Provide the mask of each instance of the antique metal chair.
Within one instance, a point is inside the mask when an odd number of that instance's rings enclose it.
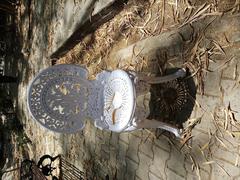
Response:
[[[158,77],[151,77],[129,71],[129,72],[121,70],[107,71],[103,71],[97,75],[95,80],[88,80],[88,71],[83,67],[75,65],[56,65],[48,68],[40,72],[33,80],[29,87],[27,100],[28,102],[28,108],[34,119],[46,128],[56,132],[65,133],[73,133],[84,128],[84,124],[86,120],[92,120],[96,127],[106,130],[117,132],[131,131],[144,128],[160,128],[172,132],[175,136],[180,137],[181,132],[178,128],[158,120],[150,119],[152,120],[147,119],[147,115],[138,111],[136,104],[136,99],[141,92],[139,92],[138,83],[143,82],[150,84],[155,84],[162,83],[185,77],[186,73],[185,69],[180,69],[174,73],[166,76]]]
[[[61,155],[60,155],[53,157],[47,154],[41,157],[37,163],[35,161],[26,159],[25,160],[21,162],[20,175],[20,180],[50,180],[48,179],[55,180],[83,180],[85,175],[84,172],[79,169],[75,166],[69,162]]]

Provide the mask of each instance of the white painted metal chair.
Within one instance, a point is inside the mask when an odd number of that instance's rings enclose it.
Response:
[[[122,70],[104,71],[98,74],[95,80],[88,80],[88,71],[83,67],[75,65],[66,65],[56,65],[48,68],[40,72],[33,80],[29,87],[27,101],[28,99],[28,108],[34,119],[46,128],[56,132],[65,133],[73,133],[84,128],[84,124],[86,120],[92,120],[96,127],[106,130],[117,132],[131,131],[144,128],[160,128],[172,132],[175,136],[180,137],[180,129],[163,122],[156,120],[150,120],[145,117],[140,117],[136,108],[137,89],[136,86],[138,82],[143,81],[152,84],[156,84],[170,81],[184,77],[186,73],[185,69],[180,69],[175,73],[170,75],[159,77],[152,77],[146,76],[132,72],[127,72]]]

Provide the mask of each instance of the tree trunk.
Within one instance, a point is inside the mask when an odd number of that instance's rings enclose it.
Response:
[[[14,32],[15,30],[15,25],[14,24],[10,24],[8,25],[0,25],[0,32],[5,33],[10,32]]]
[[[4,1],[0,3],[0,10],[6,12],[10,14],[15,14],[15,10],[16,10],[14,5],[6,1]]]
[[[4,76],[0,75],[0,83],[17,83],[18,81],[17,77],[8,76]]]

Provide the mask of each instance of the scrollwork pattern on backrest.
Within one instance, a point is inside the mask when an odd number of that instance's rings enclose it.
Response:
[[[83,128],[84,126],[84,119],[88,118],[89,112],[88,105],[89,97],[93,88],[93,83],[87,80],[87,76],[88,74],[87,70],[79,66],[71,65],[56,65],[45,70],[38,74],[38,76],[34,79],[29,88],[28,95],[28,107],[33,117],[41,124],[45,127],[51,130],[59,132],[71,133]]]

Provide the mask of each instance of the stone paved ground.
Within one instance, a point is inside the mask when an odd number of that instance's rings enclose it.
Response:
[[[239,156],[240,151],[239,142],[240,135],[239,131],[240,109],[239,105],[240,97],[240,89],[239,85],[240,81],[240,27],[239,14],[235,14],[216,18],[208,27],[202,40],[199,44],[197,53],[205,52],[213,47],[213,51],[210,52],[209,68],[205,69],[203,81],[205,93],[202,96],[200,89],[197,94],[195,107],[188,122],[200,120],[197,125],[193,128],[192,136],[187,143],[183,145],[180,141],[172,137],[165,133],[158,133],[148,130],[144,130],[127,133],[116,134],[97,129],[88,122],[84,131],[72,135],[52,133],[42,128],[29,117],[26,107],[26,93],[28,80],[20,86],[19,93],[19,113],[22,117],[25,129],[33,143],[26,146],[27,156],[18,155],[19,160],[26,157],[36,160],[44,154],[49,154],[53,155],[62,154],[71,162],[81,169],[86,171],[90,174],[98,179],[104,178],[107,174],[113,179],[161,180],[202,179],[217,180],[240,179]],[[38,41],[33,41],[32,53],[41,53],[41,57],[31,53],[28,59],[29,67],[24,67],[32,72],[29,79],[42,67],[48,66],[47,56],[37,44]],[[179,57],[171,62],[171,64],[184,64],[184,59],[179,63]],[[43,23],[36,31],[43,32],[45,31]],[[42,63],[37,68],[35,67],[36,61]],[[199,85],[197,76],[194,76],[197,85]],[[17,153],[20,150],[16,148],[16,155]]]

